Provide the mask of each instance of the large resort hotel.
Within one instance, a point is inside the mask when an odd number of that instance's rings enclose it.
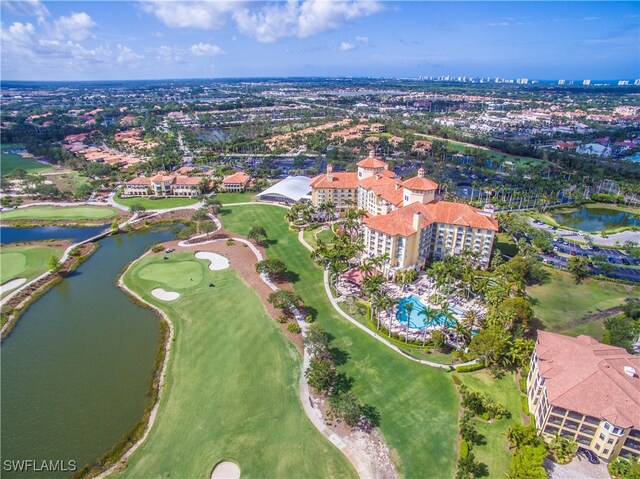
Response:
[[[625,349],[603,344],[588,336],[570,337],[539,330],[536,346],[531,361],[527,384],[529,410],[533,413],[537,430],[547,438],[559,436],[575,440],[577,444],[590,450],[607,462],[619,456],[638,460],[640,453],[640,356],[631,355]]]
[[[387,274],[406,269],[423,267],[427,260],[437,260],[449,255],[459,255],[464,249],[479,253],[479,266],[486,268],[489,264],[495,234],[498,230],[498,224],[491,212],[479,210],[466,204],[436,200],[437,184],[424,176],[424,168],[419,168],[417,176],[403,181],[388,169],[387,163],[376,158],[373,151],[357,164],[357,172],[333,172],[332,166],[328,164],[326,174],[318,175],[311,180],[312,202],[314,206],[330,201],[340,213],[354,204],[368,212],[363,222],[364,230],[365,253],[372,258],[385,254],[389,255],[383,273]]]

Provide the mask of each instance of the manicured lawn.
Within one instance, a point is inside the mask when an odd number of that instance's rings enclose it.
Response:
[[[519,250],[517,245],[513,239],[509,234],[505,233],[497,233],[495,247],[503,253],[501,254],[511,257],[515,256]]]
[[[0,163],[0,171],[3,176],[11,173],[16,169],[23,169],[30,173],[35,173],[45,171],[51,169],[51,167],[30,158],[25,158],[15,153],[8,153],[8,150],[22,148],[24,145],[14,144],[1,144]]]
[[[63,249],[45,246],[3,246],[0,250],[0,284],[3,284],[13,279],[20,278],[25,278],[29,281],[39,276],[47,271],[49,259],[53,255],[60,259]]]
[[[568,335],[589,334],[601,339],[603,331],[602,320],[594,321],[583,321],[584,317],[622,304],[625,298],[640,295],[640,287],[618,284],[611,282],[588,279],[577,285],[570,274],[552,269],[548,269],[551,278],[547,283],[527,288],[527,293],[532,299],[536,316],[542,321],[544,329]]]
[[[139,205],[149,210],[163,209],[187,206],[195,204],[200,200],[198,198],[176,197],[153,199],[149,197],[143,198],[121,198],[119,191],[114,197],[114,200],[118,203],[124,206],[130,207],[134,205]]]
[[[317,245],[317,240],[320,239],[326,243],[324,244],[331,244],[335,238],[335,234],[330,228],[322,230],[320,226],[312,229],[305,229],[303,236],[305,240],[314,249]]]
[[[354,392],[362,401],[375,407],[381,416],[380,428],[390,448],[396,469],[403,478],[427,477],[432,478],[452,478],[455,474],[458,400],[451,381],[445,372],[420,365],[404,358],[353,326],[334,311],[325,294],[322,279],[322,270],[311,261],[309,252],[299,243],[295,232],[290,232],[283,218],[285,212],[282,208],[266,205],[230,206],[221,218],[226,229],[245,235],[253,225],[262,225],[273,242],[267,249],[267,256],[284,260],[289,269],[300,277],[293,286],[305,303],[317,312],[317,321],[321,327],[335,337],[333,345],[348,354],[347,362],[339,368],[354,379]]]
[[[504,477],[509,472],[511,457],[506,436],[506,432],[512,425],[521,422],[520,415],[521,407],[520,396],[514,374],[509,373],[499,379],[493,378],[487,370],[483,370],[470,373],[462,373],[456,374],[469,389],[483,393],[493,400],[506,406],[511,414],[510,418],[503,418],[489,423],[479,418],[475,420],[478,432],[486,438],[486,444],[473,446],[473,452],[479,462],[486,464],[488,468],[488,477],[493,478]]]
[[[193,252],[175,252],[165,261],[163,255],[147,257],[134,264],[124,279],[128,286],[167,312],[175,327],[175,339],[158,416],[149,437],[133,455],[122,477],[157,477],[208,478],[215,464],[225,459],[238,462],[243,477],[285,478],[304,477],[357,477],[344,456],[315,429],[302,410],[298,395],[301,358],[295,348],[276,326],[259,298],[241,279],[233,269],[210,271],[208,261],[196,260]],[[157,287],[181,293],[181,297],[172,302],[161,302],[149,293]]]
[[[218,199],[224,204],[237,203],[250,202],[255,200],[255,192],[246,192],[242,193],[219,193],[214,197]]]
[[[32,207],[15,209],[7,212],[0,213],[0,220],[21,220],[25,219],[38,220],[95,220],[108,219],[113,217],[118,213],[114,208],[94,206],[75,206],[69,207],[47,206],[36,206]]]

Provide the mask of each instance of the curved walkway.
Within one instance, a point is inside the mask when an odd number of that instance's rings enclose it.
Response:
[[[325,268],[323,277],[324,285],[326,294],[332,305],[337,312],[351,323],[377,340],[400,354],[406,358],[418,363],[429,366],[444,369],[456,368],[462,366],[476,364],[478,359],[455,365],[447,365],[416,358],[406,353],[386,339],[362,324],[350,316],[340,308],[330,289],[329,280],[329,272]],[[305,248],[312,252],[315,250],[304,240],[302,229],[298,234],[298,238]]]
[[[318,431],[340,450],[351,463],[360,477],[364,479],[376,477],[377,469],[374,458],[362,454],[360,450],[351,447],[349,443],[325,425],[321,411],[313,406],[305,372],[310,363],[310,357],[308,350],[304,347],[303,362],[299,384],[299,395],[301,403],[306,414]],[[245,239],[234,237],[233,240],[247,245],[259,261],[263,261],[263,256],[253,243]],[[178,243],[179,247],[197,247],[204,244],[226,241],[228,239],[216,239],[194,244],[190,244],[185,240]],[[304,335],[308,326],[299,310],[294,309],[294,315]],[[261,279],[274,291],[280,289],[264,274],[260,274]],[[202,234],[192,238],[202,237]]]

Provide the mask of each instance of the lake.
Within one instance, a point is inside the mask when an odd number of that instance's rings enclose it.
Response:
[[[94,236],[105,230],[110,225],[106,224],[105,225],[90,227],[58,227],[54,226],[48,227],[23,228],[7,227],[0,227],[0,243],[5,244],[9,244],[21,241],[38,241],[52,239],[68,239],[75,243],[85,240]]]
[[[569,213],[558,213],[551,216],[558,224],[587,232],[594,232],[628,226],[640,226],[640,218],[630,213],[609,208],[597,207],[582,207],[576,211]]]
[[[18,321],[12,333],[3,341],[1,351],[1,390],[2,412],[1,453],[3,460],[22,459],[76,461],[79,469],[106,452],[139,421],[148,401],[146,391],[150,382],[160,334],[158,317],[150,310],[137,305],[115,286],[114,280],[128,263],[137,258],[154,242],[170,240],[174,235],[167,228],[125,234],[103,239],[97,251],[75,271],[32,304]],[[15,473],[3,471],[3,477],[67,477],[73,473],[29,472]],[[16,232],[15,240],[32,239],[33,234],[45,234],[32,227],[22,239]]]

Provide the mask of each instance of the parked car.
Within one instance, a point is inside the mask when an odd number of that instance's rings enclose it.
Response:
[[[592,247],[593,251],[600,251],[600,247],[596,246],[594,246]]]
[[[630,265],[631,263],[628,259],[624,258],[622,258],[621,261],[624,265]]]
[[[578,449],[578,454],[584,455],[591,464],[599,464],[599,460],[597,456],[591,451],[587,449],[580,447]]]
[[[165,253],[171,253],[175,251],[173,248],[169,248],[165,250]]]
[[[571,256],[575,256],[577,255],[576,251],[572,251],[570,252]]]

